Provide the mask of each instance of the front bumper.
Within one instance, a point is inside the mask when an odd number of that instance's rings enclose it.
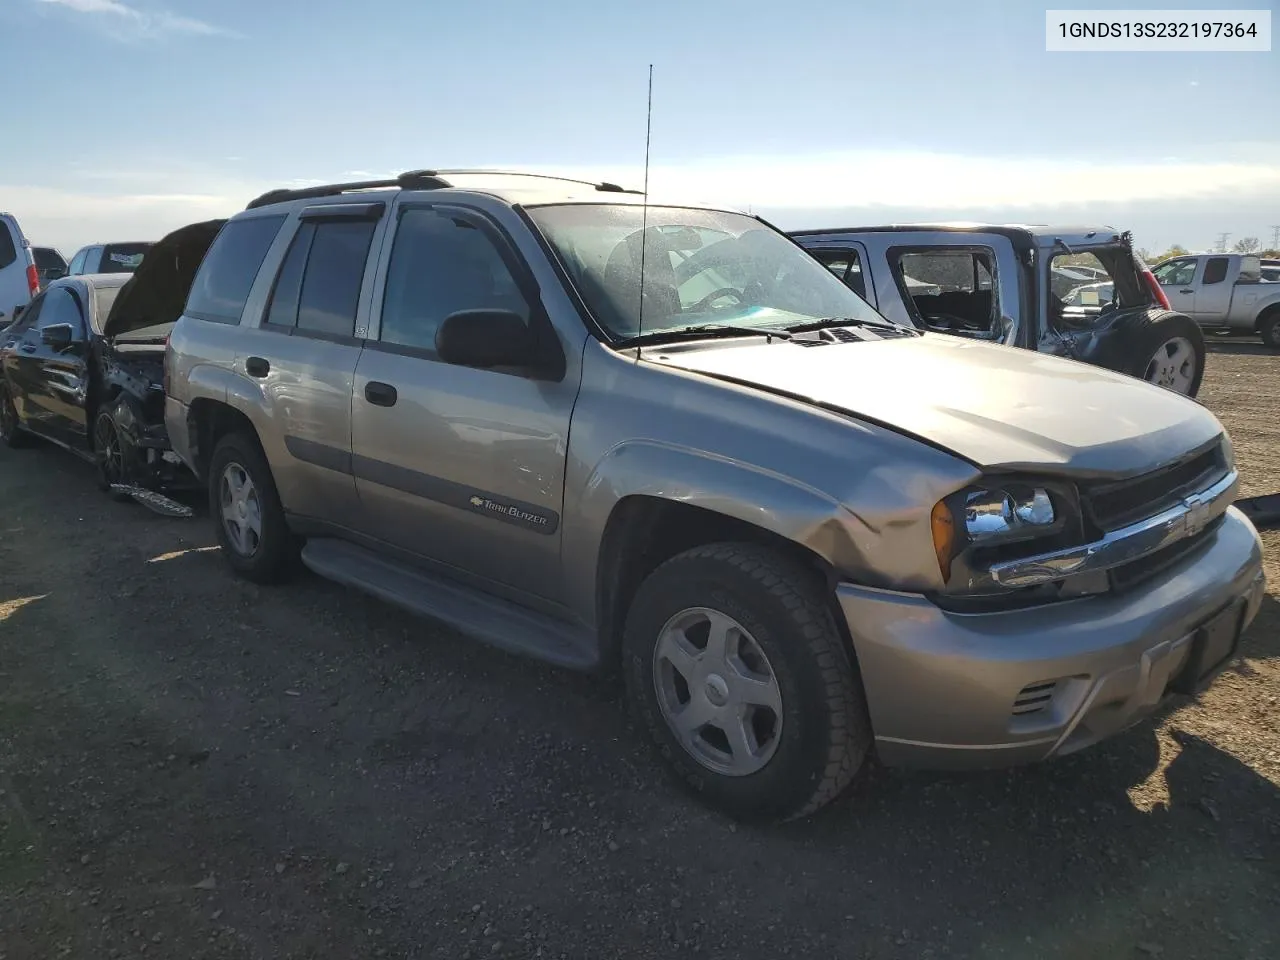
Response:
[[[1119,595],[1093,597],[1004,613],[960,614],[945,612],[923,597],[841,583],[836,592],[856,650],[880,758],[885,764],[954,768],[1006,766],[1073,752],[1127,727],[1153,711],[1171,690],[1198,649],[1203,626],[1237,602],[1242,630],[1254,619],[1265,591],[1261,546],[1256,530],[1240,511],[1231,507],[1202,548],[1160,576]]]

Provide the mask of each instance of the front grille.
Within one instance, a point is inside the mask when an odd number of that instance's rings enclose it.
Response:
[[[1087,517],[1100,531],[1111,531],[1156,515],[1179,503],[1187,495],[1205,489],[1225,476],[1228,469],[1225,452],[1220,442],[1207,450],[1150,473],[1132,479],[1081,485],[1081,498]]]
[[[1108,572],[1109,584],[1112,591],[1121,592],[1132,588],[1152,578],[1161,572],[1188,557],[1207,544],[1213,533],[1224,519],[1220,517],[1194,536],[1180,540],[1158,551],[1119,567],[1114,568]]]

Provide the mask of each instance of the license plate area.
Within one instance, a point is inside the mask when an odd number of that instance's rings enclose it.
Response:
[[[1192,694],[1200,692],[1236,652],[1241,634],[1242,621],[1247,605],[1247,598],[1238,598],[1196,630],[1193,636],[1187,662],[1171,686],[1177,693]]]

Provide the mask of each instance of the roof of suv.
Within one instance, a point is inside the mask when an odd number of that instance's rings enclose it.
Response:
[[[1048,246],[1061,239],[1069,245],[1086,245],[1119,240],[1123,235],[1112,226],[1053,226],[1042,224],[1001,224],[955,221],[839,227],[789,231],[791,236],[796,237],[851,233],[922,232],[989,233],[1025,241],[1030,238],[1036,246]]]
[[[250,202],[245,209],[254,209],[275,204],[307,199],[376,197],[389,190],[453,190],[490,195],[511,204],[570,203],[600,203],[643,204],[647,200],[643,191],[626,189],[615,183],[589,181],[529,172],[477,169],[410,171],[388,179],[317,185],[293,189],[280,189],[269,191]],[[724,205],[686,202],[680,205],[725,209]]]

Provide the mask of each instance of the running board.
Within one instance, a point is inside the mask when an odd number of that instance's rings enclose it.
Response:
[[[598,646],[593,635],[585,629],[448,579],[399,563],[357,545],[331,537],[309,539],[301,551],[304,564],[320,576],[360,590],[419,615],[442,622],[464,634],[501,649],[579,671],[593,671],[599,664]]]

